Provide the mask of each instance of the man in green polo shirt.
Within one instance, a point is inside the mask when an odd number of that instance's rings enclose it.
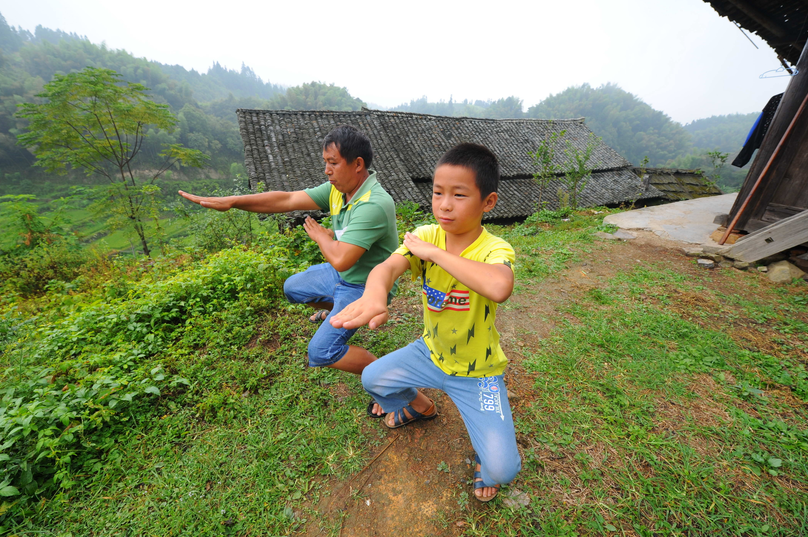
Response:
[[[327,182],[317,187],[293,192],[276,191],[240,196],[218,197],[199,197],[180,191],[181,196],[204,207],[224,211],[234,208],[255,212],[272,213],[318,209],[330,212],[333,230],[326,229],[309,216],[304,223],[304,230],[318,245],[327,263],[316,265],[287,279],[283,287],[287,299],[294,303],[305,303],[330,313],[318,311],[311,321],[323,321],[308,347],[310,367],[326,366],[357,374],[376,359],[368,350],[346,344],[355,331],[332,327],[329,320],[344,307],[361,297],[368,274],[377,265],[389,257],[398,246],[394,201],[378,182],[374,171],[369,170],[373,156],[370,140],[353,126],[341,125],[332,130],[325,138],[322,145]],[[369,414],[381,413],[380,409],[368,407]]]

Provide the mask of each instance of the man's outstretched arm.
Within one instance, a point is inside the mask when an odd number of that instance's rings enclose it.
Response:
[[[340,312],[332,317],[330,321],[332,325],[337,328],[343,327],[347,329],[353,329],[367,324],[372,329],[378,328],[388,320],[387,297],[397,278],[410,268],[410,263],[404,256],[394,253],[386,260],[374,268],[370,273],[362,297],[347,306]]]
[[[178,191],[179,195],[204,207],[220,211],[225,211],[234,208],[251,212],[266,213],[282,213],[297,210],[319,210],[318,206],[310,196],[304,191],[287,192],[283,191],[276,191],[236,196],[216,197],[205,197],[189,194],[183,191]]]

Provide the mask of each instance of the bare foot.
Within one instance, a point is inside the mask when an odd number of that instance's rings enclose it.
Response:
[[[374,415],[378,416],[382,416],[385,413],[382,408],[379,404],[374,402],[373,407],[371,411]]]

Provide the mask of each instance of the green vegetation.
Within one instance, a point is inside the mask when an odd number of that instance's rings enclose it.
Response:
[[[364,416],[365,397],[357,378],[330,370],[305,368],[306,344],[316,327],[308,322],[303,307],[288,305],[282,297],[282,280],[320,258],[300,228],[283,231],[282,221],[226,221],[230,213],[189,212],[198,239],[151,261],[90,257],[81,264],[77,275],[55,275],[37,292],[24,293],[4,276],[0,307],[0,460],[0,532],[23,535],[59,528],[65,534],[287,534],[318,522],[317,503],[328,493],[327,478],[346,480],[361,470],[380,441]],[[529,506],[512,510],[501,503],[479,507],[465,495],[453,500],[446,521],[463,521],[465,535],[563,535],[620,532],[648,535],[704,534],[793,535],[805,530],[808,481],[808,431],[805,426],[808,377],[802,358],[808,345],[808,309],[803,282],[790,287],[758,289],[757,274],[732,271],[682,273],[663,264],[627,263],[625,271],[607,271],[562,297],[545,294],[596,258],[623,256],[624,245],[596,241],[604,209],[577,212],[540,210],[523,224],[493,229],[517,248],[517,291],[505,309],[518,309],[528,320],[509,328],[524,345],[511,354],[520,399],[515,408],[518,438],[525,454],[523,470],[513,486],[530,494]],[[420,334],[419,316],[399,313],[384,330],[358,332],[358,343],[382,356]],[[412,205],[399,210],[402,231],[429,219]],[[406,278],[400,282],[404,300],[417,301],[417,288]],[[38,222],[43,237],[58,233],[58,222]],[[551,333],[535,340],[536,317]],[[445,461],[427,470],[445,474],[452,463]],[[212,241],[219,234],[230,234],[231,246]]]
[[[607,144],[633,163],[639,163],[646,154],[654,167],[690,150],[691,144],[688,134],[678,123],[674,122],[665,114],[652,108],[637,97],[610,83],[595,89],[585,83],[581,87],[571,87],[558,94],[551,96],[528,110],[527,117],[550,119],[585,117],[589,128]]]
[[[20,143],[31,148],[37,157],[36,165],[57,173],[65,173],[68,167],[103,177],[108,181],[107,189],[99,199],[97,214],[109,214],[107,222],[111,230],[131,227],[140,241],[144,255],[150,256],[145,224],[147,219],[153,221],[159,229],[159,208],[156,204],[158,188],[154,182],[173,165],[201,167],[205,158],[204,153],[186,148],[179,144],[166,144],[159,154],[164,160],[156,170],[145,172],[137,157],[145,140],[148,128],[172,131],[176,123],[167,106],[154,103],[145,96],[146,88],[140,84],[120,83],[120,75],[110,70],[89,68],[64,76],[56,75],[37,96],[46,101],[40,104],[24,103],[18,116],[30,120],[27,132],[19,136]]]

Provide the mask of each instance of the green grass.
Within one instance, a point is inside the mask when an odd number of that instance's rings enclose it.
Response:
[[[315,506],[329,493],[329,480],[348,480],[364,467],[381,438],[367,426],[359,378],[331,370],[306,368],[306,345],[317,326],[307,322],[307,308],[286,305],[279,294],[279,281],[300,265],[300,245],[288,238],[272,247],[265,243],[192,258],[186,255],[139,263],[116,263],[73,284],[27,300],[6,296],[0,302],[0,396],[41,404],[30,411],[29,434],[56,441],[34,477],[56,479],[45,492],[25,500],[9,495],[0,505],[0,533],[23,535],[289,535],[315,520],[339,534],[339,521],[323,521]],[[526,508],[510,509],[501,500],[480,507],[463,491],[441,515],[447,527],[461,519],[464,535],[797,535],[808,532],[808,376],[800,357],[808,345],[806,284],[774,288],[758,285],[756,274],[729,271],[682,274],[661,263],[638,266],[569,297],[555,312],[552,334],[535,345],[522,348],[520,399],[514,412],[524,467],[511,488],[527,492],[532,500]],[[562,270],[618,245],[594,239],[603,215],[575,214],[569,222],[559,220],[488,229],[507,238],[517,249],[517,294],[531,295],[538,282],[549,286]],[[398,311],[384,330],[358,332],[354,342],[381,356],[409,342],[420,332],[420,315]],[[769,345],[759,348],[737,337],[736,331],[762,336]],[[418,288],[407,277],[400,282],[402,295],[415,297]],[[32,485],[22,466],[14,477],[21,490]],[[67,399],[82,393],[97,394],[81,405]],[[67,419],[53,425],[36,408]],[[699,308],[682,302],[691,295],[706,300]]]
[[[805,364],[786,355],[774,356],[742,348],[726,334],[683,317],[671,308],[673,294],[703,288],[702,283],[660,268],[637,268],[612,280],[604,289],[597,289],[560,311],[567,314],[556,332],[527,357],[524,365],[536,380],[531,404],[516,414],[518,435],[525,445],[525,462],[517,487],[529,489],[534,500],[527,509],[478,521],[479,535],[567,535],[582,534],[697,535],[796,535],[808,532],[808,434],[806,415]],[[804,326],[794,315],[806,316],[806,308],[798,298],[786,303],[752,301],[720,295],[740,316],[772,322],[781,332]],[[787,399],[773,397],[772,391],[784,389],[800,400],[798,407]]]

